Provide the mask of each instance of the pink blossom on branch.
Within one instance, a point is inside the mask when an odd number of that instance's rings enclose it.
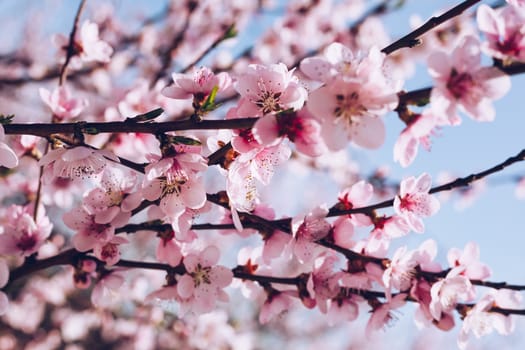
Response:
[[[267,114],[279,112],[290,109],[297,110],[302,108],[307,97],[306,90],[300,85],[298,80],[293,74],[293,70],[289,71],[283,63],[268,65],[249,65],[244,73],[240,75],[234,85],[235,88],[242,97],[238,104],[238,114],[245,117],[249,117],[262,116]]]
[[[177,283],[177,292],[181,299],[181,313],[185,314],[190,311],[196,314],[200,314],[210,312],[215,308],[216,300],[224,301],[228,301],[228,296],[222,289],[227,286],[232,282],[233,272],[224,266],[216,265],[219,259],[220,253],[219,249],[214,246],[209,246],[198,254],[191,253],[184,257],[183,262],[187,273],[180,277]]]
[[[511,85],[510,78],[496,67],[481,67],[481,50],[479,40],[472,36],[466,36],[458,45],[450,55],[444,52],[437,52],[429,56],[428,63],[429,72],[435,83],[431,93],[430,102],[434,112],[445,117],[441,123],[447,123],[451,125],[457,125],[462,121],[457,113],[458,108],[476,121],[493,121],[495,117],[495,112],[492,102],[504,96],[509,90]]]
[[[68,148],[63,147],[54,149],[49,152],[39,160],[39,164],[45,168],[44,180],[49,183],[56,178],[63,178],[73,180],[81,180],[97,176],[103,172],[107,165],[108,160],[115,162],[119,162],[119,158],[107,150],[98,150],[83,146],[76,146],[78,147]]]
[[[39,91],[40,97],[45,104],[51,109],[53,116],[60,120],[65,120],[77,117],[88,105],[88,100],[84,98],[74,98],[67,86],[58,86],[50,92],[50,91],[44,88],[40,88]]]
[[[76,68],[80,68],[83,63],[97,62],[108,63],[113,52],[113,48],[106,42],[99,38],[99,28],[97,23],[92,22],[89,20],[85,20],[80,27],[74,42],[74,47],[75,53],[79,56],[73,56],[72,61],[72,65]],[[62,49],[66,49],[70,39],[60,34],[53,38],[55,45]]]
[[[228,73],[224,72],[215,75],[208,67],[202,67],[190,74],[174,73],[172,74],[173,84],[163,88],[161,92],[164,96],[175,99],[189,99],[193,97],[195,101],[203,102],[216,86],[219,94],[228,91],[232,85],[232,81]]]
[[[404,218],[412,230],[418,233],[424,233],[424,226],[422,218],[434,215],[440,209],[440,203],[436,198],[428,193],[431,187],[431,177],[426,173],[422,173],[417,179],[413,176],[405,179],[401,182],[400,187],[399,195],[394,198],[394,208],[397,214]]]

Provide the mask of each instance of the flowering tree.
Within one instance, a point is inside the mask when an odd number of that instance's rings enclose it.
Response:
[[[417,25],[396,41],[389,38],[381,20],[409,6],[402,1],[295,1],[277,5],[259,1],[171,1],[157,15],[122,18],[108,2],[80,0],[76,15],[71,14],[69,35],[38,36],[33,20],[17,45],[0,56],[0,203],[0,343],[14,348],[40,346],[47,348],[93,345],[120,348],[255,348],[279,330],[287,341],[293,338],[289,315],[304,311],[319,333],[363,319],[362,331],[337,340],[338,348],[369,341],[394,320],[396,310],[408,310],[419,328],[458,329],[457,346],[465,349],[471,336],[481,337],[494,331],[505,336],[515,330],[514,315],[524,315],[520,281],[494,282],[490,267],[481,261],[475,236],[463,249],[449,247],[446,259],[438,259],[438,246],[425,221],[447,204],[436,194],[457,191],[468,197],[489,176],[525,159],[525,151],[465,177],[451,178],[436,186],[429,172],[414,173],[397,182],[380,168],[370,176],[347,155],[385,148],[385,138],[392,133],[384,119],[396,119],[404,127],[393,147],[393,160],[410,173],[420,145],[429,150],[432,138],[462,124],[465,116],[477,122],[493,122],[497,113],[493,102],[510,92],[511,78],[525,72],[525,1],[464,1]],[[326,201],[307,180],[296,189],[278,189],[277,182],[297,176],[298,172],[318,172],[339,193]],[[230,47],[235,38],[248,30],[250,21],[275,10],[280,17],[244,51]],[[410,90],[404,86],[414,79],[415,65],[423,64],[433,85]],[[406,244],[414,233],[427,235],[417,247]]]

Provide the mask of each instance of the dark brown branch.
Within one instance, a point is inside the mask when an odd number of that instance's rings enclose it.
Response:
[[[74,21],[73,27],[71,31],[68,44],[66,50],[66,56],[65,61],[61,69],[60,74],[59,81],[59,85],[63,85],[65,81],[67,74],[67,69],[69,64],[72,57],[78,54],[75,41],[76,33],[78,29],[78,25],[82,11],[85,5],[86,0],[81,0]]]
[[[388,55],[399,49],[409,47],[413,47],[419,44],[419,37],[441,24],[463,13],[467,9],[481,1],[482,0],[466,0],[451,9],[440,16],[431,18],[421,26],[393,43],[382,49],[382,52]]]

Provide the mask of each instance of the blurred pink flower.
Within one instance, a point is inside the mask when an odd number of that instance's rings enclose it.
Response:
[[[525,62],[525,6],[522,1],[515,1],[509,1],[510,6],[505,6],[499,9],[494,9],[485,4],[481,4],[478,8],[477,13],[477,21],[480,31],[487,37],[487,42],[483,43],[482,48],[486,53],[498,59],[503,60],[504,64],[509,64],[515,61]]]
[[[3,225],[3,231],[0,235],[0,254],[28,256],[38,251],[45,242],[51,233],[53,226],[49,219],[45,214],[43,206],[40,208],[38,217],[36,221],[33,218],[33,206],[25,206],[11,205],[3,215],[5,215],[5,222]]]
[[[42,100],[51,110],[54,116],[60,120],[75,118],[88,106],[88,100],[84,98],[74,98],[71,94],[70,90],[65,86],[58,86],[51,92],[44,88],[39,88],[39,93]]]
[[[430,102],[433,108],[434,112],[445,117],[440,123],[453,125],[457,125],[462,121],[457,114],[458,107],[476,121],[492,121],[495,117],[495,112],[492,101],[500,98],[508,92],[511,86],[510,77],[495,67],[481,67],[481,49],[478,39],[472,36],[466,36],[450,55],[444,52],[437,52],[429,56],[428,63],[429,72],[435,83],[431,93]]]

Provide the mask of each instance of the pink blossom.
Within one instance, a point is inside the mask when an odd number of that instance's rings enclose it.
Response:
[[[164,88],[161,92],[164,96],[175,99],[188,99],[193,97],[195,101],[200,102],[204,101],[214,88],[217,87],[219,92],[224,92],[231,88],[232,84],[232,81],[228,73],[224,72],[215,75],[208,67],[202,67],[190,74],[174,73],[172,74],[173,84]]]
[[[325,151],[325,146],[321,137],[321,128],[319,122],[315,119],[311,117],[307,111],[304,109],[296,114],[283,114],[274,116],[270,115],[262,117],[256,122],[252,130],[254,138],[262,145],[266,146],[275,144],[281,141],[285,136],[296,145],[297,150],[302,153],[313,157],[318,156]]]
[[[214,309],[216,300],[227,301],[229,296],[222,290],[231,283],[233,278],[233,274],[231,270],[223,266],[216,265],[219,259],[220,252],[218,248],[214,246],[208,246],[199,254],[190,253],[183,259],[183,263],[186,269],[186,274],[180,277],[177,283],[177,291],[181,299],[181,311],[184,314],[190,311],[196,314],[208,313]]]
[[[84,207],[80,206],[63,215],[63,221],[68,227],[76,231],[76,234],[72,237],[73,246],[79,251],[84,252],[93,249],[98,246],[100,249],[114,238],[115,227],[109,223],[103,224],[97,223],[95,220],[95,216],[89,212]]]
[[[315,242],[320,240],[327,236],[332,226],[325,220],[328,210],[325,206],[321,206],[315,208],[305,216],[292,218],[292,229],[294,240],[292,242],[294,255],[296,256],[301,263],[306,264],[315,259],[322,250],[323,248],[313,242]]]
[[[99,29],[97,24],[86,19],[82,24],[74,43],[76,52],[78,54],[79,60],[73,60],[72,65],[78,68],[82,64],[78,61],[89,63],[90,62],[101,62],[106,63],[110,61],[110,57],[114,51],[109,44],[99,38]],[[64,49],[67,47],[69,39],[61,34],[54,37],[55,44],[60,48]]]
[[[499,307],[517,309],[521,306],[521,293],[503,289],[498,291],[492,290],[481,298],[467,313],[463,321],[462,327],[458,339],[458,346],[461,350],[466,348],[468,339],[468,334],[472,332],[477,338],[490,334],[494,330],[503,335],[509,335],[514,329],[514,322],[510,315],[506,315],[495,312],[490,312],[491,307]]]
[[[490,269],[487,265],[480,262],[479,259],[480,254],[478,245],[473,242],[468,242],[463,251],[456,248],[450,249],[447,256],[450,268],[463,267],[464,269],[461,274],[470,279],[483,280],[490,277],[491,273]]]
[[[188,209],[198,209],[204,206],[206,199],[206,193],[204,187],[203,181],[199,174],[207,168],[206,160],[198,153],[198,150],[191,148],[179,148],[174,155],[162,158],[152,157],[153,162],[148,165],[145,170],[146,174],[142,193],[145,199],[152,201],[156,200],[160,198],[160,207],[166,216],[170,217],[175,224],[178,225],[178,218]]]
[[[524,21],[525,15],[525,6],[522,1],[510,1],[511,6],[506,6],[501,9],[494,9],[484,4],[479,5],[477,12],[477,22],[480,30],[485,36],[488,42],[484,42],[482,48],[486,53],[498,59],[503,60],[504,64],[509,64],[515,61],[525,62],[525,25]]]
[[[332,326],[337,324],[343,321],[347,322],[356,320],[359,315],[359,307],[356,301],[356,297],[344,296],[341,298],[337,298],[332,300],[330,304],[329,308],[326,314],[328,324]]]
[[[403,167],[409,166],[416,158],[420,143],[428,152],[430,149],[430,136],[437,125],[437,119],[431,109],[425,109],[422,113],[414,116],[407,126],[401,133],[394,146],[394,161],[398,162]]]
[[[51,110],[53,114],[53,116],[60,120],[65,120],[77,117],[88,105],[88,100],[84,98],[74,98],[69,89],[63,85],[56,87],[51,93],[49,90],[42,88],[39,89],[39,93],[42,100]]]
[[[429,305],[430,312],[433,318],[439,321],[442,317],[442,313],[447,313],[453,310],[459,301],[471,301],[476,296],[472,285],[469,279],[464,276],[460,275],[461,268],[457,268],[451,270],[446,277],[433,284],[430,291],[432,300]]]
[[[374,331],[381,329],[387,325],[391,324],[395,320],[395,316],[393,314],[393,310],[398,308],[402,306],[406,303],[406,299],[407,295],[402,293],[395,295],[388,303],[380,304],[374,308],[372,315],[369,320],[366,327],[366,333],[367,337],[372,337]]]
[[[307,96],[306,90],[300,85],[297,78],[293,76],[293,70],[289,71],[283,63],[267,65],[250,64],[244,73],[239,76],[234,86],[237,91],[242,97],[238,105],[238,114],[244,116],[249,117],[262,116],[271,113],[280,112],[289,109],[299,110],[303,106]]]
[[[2,288],[8,283],[9,279],[9,269],[5,260],[0,258],[0,288]],[[0,292],[0,316],[5,314],[7,311],[9,303],[9,301],[6,294],[1,291]]]
[[[104,276],[100,278],[100,279],[93,289],[91,296],[91,301],[94,306],[102,308],[107,308],[115,305],[120,298],[125,280],[121,274],[117,272],[111,272]]]
[[[401,182],[399,195],[394,198],[394,208],[397,214],[403,217],[406,221],[411,229],[419,233],[424,232],[424,225],[421,218],[434,215],[440,209],[440,204],[438,200],[428,193],[431,187],[431,177],[426,173],[422,173],[417,179],[413,176],[405,179]]]
[[[0,234],[0,254],[5,254],[12,255],[19,254],[26,257],[38,251],[45,242],[51,233],[53,226],[49,219],[45,214],[43,206],[40,208],[38,217],[36,221],[33,218],[33,206],[25,206],[11,205],[4,214],[6,221],[3,226],[3,233]]]
[[[394,215],[389,217],[385,216],[377,217],[373,219],[374,228],[370,233],[365,245],[364,250],[366,253],[376,257],[385,257],[389,248],[391,239],[401,237],[406,235],[410,232],[410,228],[406,220],[402,217],[398,215]]]
[[[109,266],[116,264],[120,259],[120,250],[119,246],[122,244],[129,243],[127,239],[122,236],[113,236],[109,241],[102,244],[96,244],[93,249],[93,254],[100,260],[105,262]]]
[[[314,268],[309,278],[307,286],[310,294],[314,296],[317,305],[322,313],[327,313],[328,309],[328,301],[337,296],[340,290],[339,281],[344,272],[340,271],[335,271],[335,266],[339,259],[335,254],[326,254],[328,255],[321,256],[315,259],[314,264]]]
[[[385,286],[387,294],[387,299],[391,299],[391,288],[393,287],[402,292],[406,292],[411,288],[416,271],[416,267],[418,264],[416,257],[415,251],[407,251],[407,247],[404,246],[397,249],[388,266],[383,275],[383,282]]]
[[[349,210],[366,206],[370,201],[374,194],[374,189],[371,184],[363,180],[361,180],[340,192],[338,196],[338,207],[344,210]],[[371,224],[370,217],[364,214],[357,213],[348,215],[354,225],[359,226],[367,226]]]
[[[334,81],[316,90],[310,94],[307,105],[309,112],[321,122],[323,139],[330,150],[339,150],[344,148],[349,140],[364,148],[375,149],[383,144],[385,137],[385,127],[380,117],[395,108],[398,103],[398,97],[393,89],[377,85],[373,80],[361,81],[355,79],[349,80],[337,77]]]
[[[259,181],[264,185],[268,185],[274,173],[274,168],[288,159],[291,154],[290,148],[282,143],[277,144],[277,145],[258,149],[254,149],[248,153],[240,154],[230,166],[227,179],[227,191],[230,201],[230,206],[241,212],[249,212],[254,209],[258,201],[258,193],[255,180]]]
[[[273,289],[269,292],[266,300],[261,308],[259,316],[259,321],[261,324],[265,324],[271,321],[275,317],[280,315],[284,313],[292,307],[293,300],[292,297],[297,295],[297,292],[287,291],[281,292]]]
[[[432,90],[430,100],[435,112],[446,116],[449,124],[454,125],[460,124],[461,120],[457,113],[458,108],[477,121],[492,121],[495,117],[495,111],[491,101],[501,98],[508,92],[511,86],[509,77],[496,67],[481,67],[481,54],[479,42],[475,37],[469,36],[464,38],[455,50],[449,55],[443,52],[437,52],[430,56],[428,62],[429,71],[434,80],[435,84]]]
[[[18,164],[18,158],[13,150],[4,142],[5,136],[5,132],[2,124],[0,124],[0,165],[9,168],[15,168]]]
[[[107,150],[98,150],[83,146],[79,146],[71,148],[58,148],[50,151],[39,160],[39,165],[45,167],[47,171],[44,178],[48,183],[53,179],[58,177],[73,180],[83,179],[93,177],[101,173],[106,167],[108,160],[119,162],[119,158]]]
[[[163,263],[167,263],[172,266],[177,266],[180,262],[182,258],[181,248],[175,239],[175,231],[170,231],[166,233],[160,233],[160,239],[156,251],[156,256],[158,261]]]
[[[134,192],[135,185],[137,181],[134,173],[125,172],[118,168],[113,168],[103,173],[99,186],[84,195],[83,203],[90,213],[95,214],[95,222],[102,224],[111,223],[117,227],[125,225],[131,216],[131,211],[139,205],[142,198],[138,192]]]

